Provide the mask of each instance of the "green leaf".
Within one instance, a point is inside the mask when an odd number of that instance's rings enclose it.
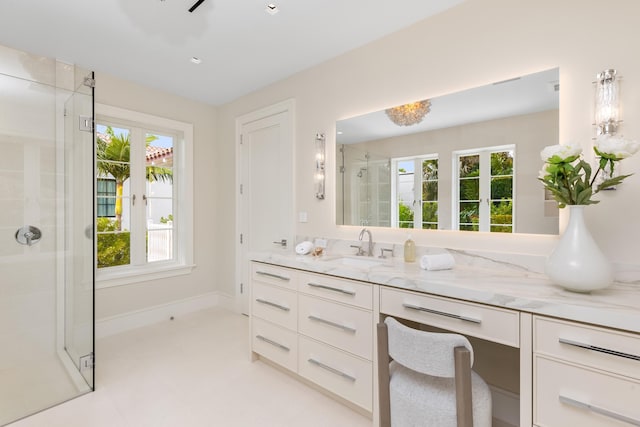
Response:
[[[581,205],[589,204],[590,199],[592,195],[592,191],[591,187],[587,187],[578,193],[576,200],[576,204]]]
[[[623,180],[632,175],[633,174],[629,174],[627,175],[622,175],[618,176],[605,180],[598,185],[595,192],[596,193],[600,191],[617,185],[622,183]]]
[[[599,161],[599,166],[602,170],[603,169],[605,168],[608,161],[608,159],[601,157]],[[596,151],[597,153],[597,150]]]

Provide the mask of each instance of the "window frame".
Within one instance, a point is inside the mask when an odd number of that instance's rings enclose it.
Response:
[[[515,233],[516,225],[516,160],[516,144],[508,144],[506,145],[490,146],[471,149],[460,150],[456,150],[452,152],[452,221],[452,229],[458,231],[472,231],[470,230],[460,230],[460,157],[478,155],[479,161],[480,175],[478,176],[479,184],[479,211],[480,219],[478,225],[478,232],[485,232],[509,234]],[[491,153],[511,151],[514,159],[512,173],[512,212],[511,233],[507,233],[495,231],[491,231],[491,181],[492,177],[491,172]]]
[[[176,220],[173,224],[176,234],[174,240],[174,259],[166,261],[145,262],[139,265],[129,265],[112,267],[100,269],[96,268],[96,289],[132,284],[145,281],[177,276],[191,273],[195,266],[193,260],[193,124],[169,119],[112,106],[96,103],[95,109],[96,123],[115,124],[125,125],[170,135],[177,135],[174,145],[174,172],[176,176],[173,185],[173,192]],[[94,203],[97,204],[97,191],[94,195]],[[146,181],[138,184],[144,188]],[[132,158],[135,148],[132,143]],[[97,229],[94,234],[97,243]],[[137,168],[144,167],[137,164]],[[134,167],[132,163],[132,175]]]
[[[429,229],[424,227],[423,212],[423,203],[436,203],[439,216],[440,202],[439,193],[435,201],[427,201],[423,200],[423,183],[428,181],[423,181],[422,170],[423,161],[434,160],[438,162],[438,168],[439,170],[440,160],[438,153],[432,153],[415,156],[391,158],[391,171],[393,179],[392,184],[392,210],[391,215],[392,223],[395,228],[400,228],[399,207],[399,163],[412,161],[414,165],[413,180],[413,203],[409,206],[413,214],[413,222],[411,228],[401,228],[406,230],[415,229]],[[439,229],[440,223],[439,218],[435,225],[435,229]],[[439,178],[428,182],[434,182],[438,183],[438,188],[440,188]]]

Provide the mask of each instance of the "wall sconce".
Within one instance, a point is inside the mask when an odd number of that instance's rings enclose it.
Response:
[[[322,200],[325,198],[325,133],[317,133],[315,140],[315,158],[316,166],[314,182],[315,188],[316,198]]]
[[[597,74],[595,93],[595,124],[597,128],[597,135],[612,135],[616,133],[619,121],[619,80],[616,76],[617,72],[615,69],[608,69]]]

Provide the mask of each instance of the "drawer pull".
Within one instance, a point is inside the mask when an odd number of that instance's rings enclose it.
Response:
[[[310,282],[306,284],[311,287],[323,289],[341,293],[344,294],[353,296],[357,293],[354,291],[337,288],[321,284]]]
[[[328,320],[318,317],[309,314],[308,319],[314,321],[335,327],[351,333],[356,333],[357,331],[356,329],[351,327]]]
[[[311,357],[308,361],[308,362],[328,371],[349,380],[353,382],[357,379],[353,376],[339,370],[323,363],[312,358]]]
[[[576,347],[582,348],[588,350],[595,351],[603,353],[633,360],[640,361],[640,356],[617,351],[609,349],[586,344],[571,340],[563,338],[559,338],[559,343],[570,345]]]
[[[403,307],[414,310],[416,310],[447,317],[474,323],[478,324],[482,323],[480,319],[473,318],[465,316],[439,311],[423,307],[407,303],[403,303]]]
[[[607,417],[630,424],[631,425],[640,426],[640,420],[635,419],[613,412],[603,408],[569,398],[565,396],[560,395],[559,400],[560,402],[580,409],[584,409]]]
[[[258,298],[254,300],[259,303],[273,307],[287,312],[290,311],[290,308],[273,302]]]
[[[285,351],[288,352],[290,351],[290,348],[284,345],[260,335],[256,335],[256,338],[262,341],[272,345]]]
[[[290,278],[288,277],[272,273],[260,271],[256,271],[256,274],[269,277],[274,278],[285,281],[290,281]]]

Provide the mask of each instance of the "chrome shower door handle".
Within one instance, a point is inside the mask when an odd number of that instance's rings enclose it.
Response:
[[[32,246],[40,240],[42,236],[41,230],[36,227],[32,226],[24,226],[17,230],[15,234],[15,238],[18,243],[24,245]]]

